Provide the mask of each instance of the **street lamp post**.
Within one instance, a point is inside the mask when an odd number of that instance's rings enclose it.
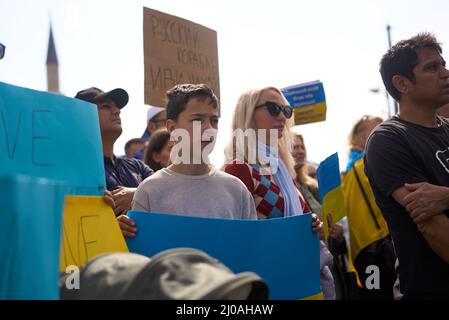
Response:
[[[388,24],[386,28],[387,31],[388,43],[390,49],[392,47],[391,36],[391,26],[389,25]]]

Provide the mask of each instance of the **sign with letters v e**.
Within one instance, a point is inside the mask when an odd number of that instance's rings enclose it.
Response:
[[[35,177],[44,177],[48,179],[64,182],[67,186],[67,193],[75,195],[102,195],[105,188],[105,181],[102,148],[97,109],[95,105],[76,99],[14,86],[0,82],[0,175],[17,174]]]

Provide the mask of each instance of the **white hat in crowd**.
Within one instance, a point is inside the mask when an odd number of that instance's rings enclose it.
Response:
[[[161,112],[167,110],[164,108],[160,107],[150,106],[147,112],[147,121],[149,121]]]

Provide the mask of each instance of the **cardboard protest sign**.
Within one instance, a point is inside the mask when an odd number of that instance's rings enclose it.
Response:
[[[255,272],[265,280],[269,287],[271,299],[299,299],[319,295],[321,291],[320,284],[319,242],[316,234],[311,231],[311,214],[283,218],[263,220],[240,220],[212,219],[131,211],[127,213],[135,223],[138,230],[137,236],[133,239],[127,239],[128,249],[132,252],[142,254],[150,257],[159,252],[167,249],[179,247],[187,247],[199,249],[218,259],[233,271],[237,273],[247,271]]]
[[[102,148],[97,109],[95,105],[80,100],[0,83],[0,175],[11,174],[20,174],[66,182],[68,194],[83,194],[98,195],[102,194],[105,188],[105,179]]]
[[[287,99],[289,103],[294,109],[294,117],[295,125],[299,125],[304,124],[322,121],[326,121],[326,112],[327,108],[323,83],[317,81],[296,85],[281,89],[282,92]]]
[[[102,148],[97,109],[95,105],[79,100],[0,83],[0,185],[4,187],[0,193],[0,256],[0,299],[57,299],[59,295],[58,280],[60,265],[60,256],[62,213],[65,195],[102,195],[105,189],[105,179]]]
[[[144,23],[144,71],[145,81],[144,86],[145,104],[161,107],[165,107],[166,92],[176,84],[187,83],[204,83],[211,87],[218,98],[220,95],[217,38],[217,32],[203,26],[184,19],[144,7],[143,13]]]
[[[65,190],[66,186],[64,184],[43,178],[20,175],[10,175],[8,176],[0,176],[0,184],[2,188],[0,195],[0,300],[8,299],[58,299],[59,295],[58,281],[59,273],[59,255],[61,231],[62,210]]]
[[[82,196],[67,196],[65,202],[64,211],[60,266],[61,272],[65,272],[67,266],[74,265],[80,267],[85,264],[88,260],[99,254],[111,252],[128,252],[127,247],[112,209],[105,203],[102,197]]]

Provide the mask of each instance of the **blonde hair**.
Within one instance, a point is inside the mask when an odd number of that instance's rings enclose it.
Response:
[[[257,130],[254,119],[254,113],[255,107],[263,92],[268,91],[274,91],[280,95],[284,105],[288,105],[289,103],[279,89],[272,87],[267,87],[260,89],[255,89],[244,92],[239,98],[234,113],[232,123],[232,133],[239,129],[244,131],[248,129]],[[294,123],[293,117],[287,120],[283,130],[282,138],[278,139],[278,148],[280,157],[286,166],[293,179],[296,175],[294,168],[294,161],[291,154],[292,146],[292,138],[290,132],[290,130]],[[244,143],[244,150],[236,150],[240,146],[236,142],[234,134],[233,135],[231,141],[225,149],[226,162],[236,159],[238,154],[243,154],[245,159],[248,159],[248,144]]]
[[[302,143],[305,155],[304,161],[303,165],[297,168],[297,176],[296,178],[298,182],[305,183],[305,184],[314,188],[318,188],[318,185],[316,180],[310,177],[308,173],[307,152],[305,145],[304,140],[302,135],[298,133],[292,132],[293,138],[293,139],[296,138],[300,139],[301,143]]]
[[[364,129],[366,124],[369,122],[374,121],[378,121],[380,124],[384,120],[380,117],[369,115],[365,115],[355,122],[350,132],[348,139],[348,141],[350,148],[355,148],[363,150],[364,149],[355,142],[355,136],[360,133]]]

